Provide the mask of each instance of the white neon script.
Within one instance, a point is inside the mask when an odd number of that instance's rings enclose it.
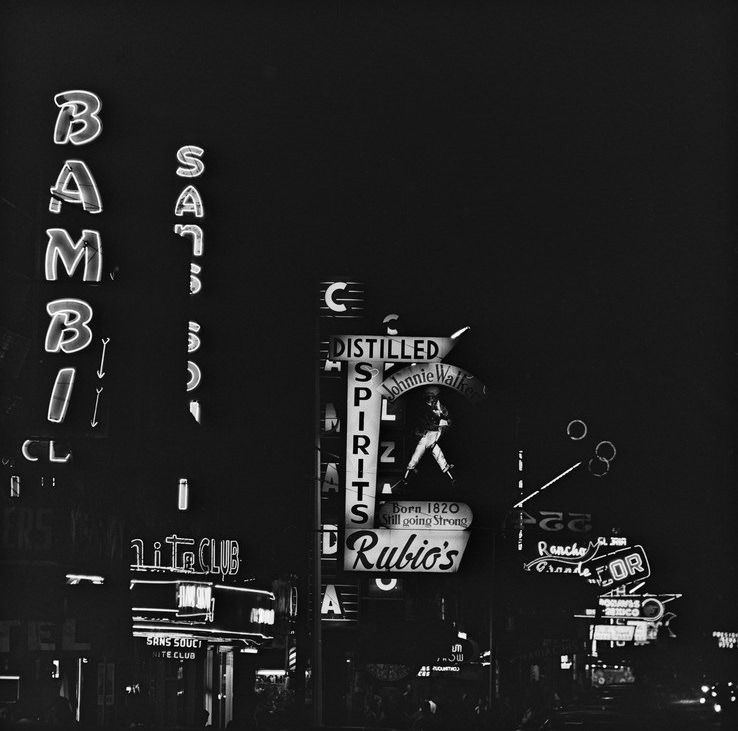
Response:
[[[136,538],[131,541],[131,547],[135,553],[131,569],[136,571],[155,570],[199,574],[236,575],[241,567],[240,548],[237,540],[229,539],[202,538],[198,542],[195,538],[183,537],[173,534],[165,537],[163,541],[154,541],[151,547],[147,550],[142,539]]]
[[[102,278],[103,254],[100,231],[84,228],[76,241],[65,228],[55,227],[46,229],[48,239],[44,260],[45,281],[58,281],[61,263],[67,276],[71,278],[83,262],[83,283],[99,283]],[[101,111],[102,103],[96,94],[83,90],[68,90],[54,95],[54,102],[58,108],[53,138],[55,144],[80,146],[90,143],[99,137],[102,131]],[[63,353],[69,355],[82,351],[92,343],[93,334],[89,325],[93,317],[93,308],[84,300],[73,298],[62,298],[47,302],[46,309],[51,319],[47,328],[44,346],[47,353]],[[49,212],[60,215],[64,203],[81,206],[84,212],[94,214],[102,213],[102,203],[97,185],[89,169],[83,160],[71,159],[64,162],[55,183],[50,189]],[[59,368],[54,381],[48,407],[47,420],[53,423],[62,423],[66,417],[76,377],[76,367],[69,365]]]
[[[53,101],[60,109],[58,113],[54,131],[54,143],[60,145],[70,143],[77,146],[86,144],[96,139],[102,133],[102,122],[99,115],[102,105],[100,98],[92,92],[81,90],[71,90],[56,94]]]

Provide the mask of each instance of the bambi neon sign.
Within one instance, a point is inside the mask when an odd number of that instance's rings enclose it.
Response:
[[[54,227],[46,230],[48,240],[44,262],[45,277],[47,281],[59,280],[59,263],[71,278],[84,261],[83,282],[100,282],[103,262],[103,253],[100,232],[84,228],[76,241],[65,228]],[[94,141],[102,133],[102,123],[99,115],[102,105],[99,97],[90,91],[71,90],[55,94],[54,101],[59,108],[53,138],[55,144],[81,146]],[[82,299],[63,298],[49,302],[46,307],[50,319],[45,339],[45,352],[73,354],[88,348],[92,340],[92,331],[89,325],[93,316],[92,307]],[[86,213],[97,214],[103,210],[100,194],[91,172],[83,160],[69,159],[63,163],[54,185],[50,187],[51,197],[48,208],[51,213],[60,214],[64,204],[79,205]],[[66,366],[58,369],[49,402],[47,420],[53,423],[64,422],[76,378],[76,367]]]

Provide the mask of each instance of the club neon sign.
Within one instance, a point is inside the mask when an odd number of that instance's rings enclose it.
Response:
[[[167,571],[203,575],[235,576],[239,572],[241,563],[239,542],[233,539],[202,538],[198,542],[195,538],[183,537],[173,534],[165,537],[163,541],[153,541],[151,548],[147,549],[142,538],[131,539],[131,547],[134,552],[134,560],[130,567],[134,571]]]

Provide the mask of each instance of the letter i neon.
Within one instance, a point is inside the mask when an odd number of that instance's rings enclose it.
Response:
[[[178,509],[181,511],[185,511],[188,509],[189,499],[189,491],[188,480],[184,478],[179,480],[178,499]]]
[[[56,423],[61,423],[65,418],[75,378],[76,368],[61,368],[57,374],[50,398],[47,417],[49,421]]]

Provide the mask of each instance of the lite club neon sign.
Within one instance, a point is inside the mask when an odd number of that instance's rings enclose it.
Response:
[[[196,574],[214,574],[235,576],[239,572],[241,561],[238,540],[228,539],[203,538],[198,541],[189,537],[181,537],[173,534],[165,537],[163,541],[154,541],[150,550],[146,550],[144,542],[141,538],[131,539],[131,547],[135,554],[131,569],[135,571],[144,571],[148,570],[180,572]]]

